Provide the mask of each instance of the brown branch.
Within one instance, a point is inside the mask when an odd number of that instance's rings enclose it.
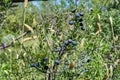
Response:
[[[7,48],[8,47],[9,47],[15,43],[13,42],[21,38],[26,35],[26,34],[30,32],[31,31],[28,31],[24,32],[24,33],[20,35],[16,38],[8,45],[3,46],[4,44],[1,45],[0,50],[3,49]]]
[[[16,3],[17,2],[24,2],[24,0],[12,0],[12,2]],[[49,1],[47,0],[27,0],[30,1]]]

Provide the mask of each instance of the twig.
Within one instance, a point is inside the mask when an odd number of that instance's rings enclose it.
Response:
[[[26,34],[30,32],[31,31],[27,31],[25,32],[17,37],[17,38],[14,39],[15,41],[21,38],[26,35]],[[6,47],[1,46],[0,49],[1,51],[1,49],[5,49],[5,48],[9,47],[14,44],[14,42],[13,40],[10,44],[5,46]]]

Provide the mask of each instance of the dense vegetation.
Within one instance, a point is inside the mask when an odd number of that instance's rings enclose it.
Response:
[[[34,6],[35,2],[13,3],[8,0],[3,0],[3,2],[0,2],[0,17],[0,33],[1,31],[0,38],[0,80],[120,80],[120,22],[120,2],[117,0],[82,0],[84,1],[76,0],[61,0],[39,1]]]

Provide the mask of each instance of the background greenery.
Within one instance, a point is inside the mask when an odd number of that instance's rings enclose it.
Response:
[[[0,44],[4,43],[9,44],[13,41],[13,38],[15,38],[27,30],[24,26],[24,23],[29,25],[32,28],[34,28],[34,33],[29,33],[25,36],[18,40],[16,40],[14,44],[9,47],[4,49],[0,49],[0,79],[3,80],[40,80],[44,80],[48,74],[42,72],[35,68],[30,67],[30,64],[40,62],[41,66],[40,69],[43,69],[44,65],[42,61],[46,55],[49,58],[48,63],[45,63],[49,68],[54,65],[54,60],[57,59],[59,55],[54,51],[66,40],[70,37],[77,42],[77,46],[69,45],[64,52],[64,54],[61,59],[56,71],[58,72],[53,80],[120,80],[120,26],[119,28],[120,22],[120,2],[117,0],[76,0],[78,4],[73,0],[54,0],[33,2],[29,2],[27,8],[24,8],[24,3],[12,3],[8,0],[4,0],[4,2],[0,2],[0,16]],[[77,29],[74,29],[75,25],[69,25],[69,21],[71,16],[75,17],[75,14],[70,12],[72,9],[76,9],[76,12],[84,12],[83,20],[84,26],[85,24],[86,29],[85,31],[81,30],[81,26],[77,25]],[[22,45],[22,42],[24,39],[34,35],[38,38],[26,41]],[[98,22],[100,23],[101,31],[100,33],[96,34],[98,30]],[[71,63],[75,63],[72,69],[69,68]],[[111,16],[113,24],[111,24],[110,17]],[[100,15],[100,20],[99,18]]]

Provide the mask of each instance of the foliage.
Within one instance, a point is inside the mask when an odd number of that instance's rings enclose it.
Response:
[[[119,68],[120,58],[120,47],[119,49],[120,43],[120,38],[119,17],[120,19],[119,12],[119,5],[113,5],[114,7],[109,6],[112,0],[108,1],[108,0],[103,1],[89,0],[80,1],[78,0],[72,1],[74,0],[59,0],[62,2],[57,2],[52,0],[50,1],[42,1],[37,3],[39,4],[37,7],[31,3],[25,8],[24,8],[22,3],[19,3],[17,7],[8,8],[2,11],[3,12],[1,17],[0,26],[1,30],[0,39],[1,44],[0,51],[0,79],[3,80],[10,79],[14,80],[18,79],[19,80],[25,79],[25,80],[29,79],[36,80],[75,80],[109,80],[107,79],[119,80],[120,78]],[[15,39],[19,36],[27,31],[26,35],[19,38],[21,39]],[[111,16],[112,17],[112,21],[108,18]],[[112,30],[112,26],[114,31],[114,36]],[[27,27],[23,25],[27,23]],[[117,0],[113,2],[116,3]],[[113,22],[113,26],[111,23]]]

